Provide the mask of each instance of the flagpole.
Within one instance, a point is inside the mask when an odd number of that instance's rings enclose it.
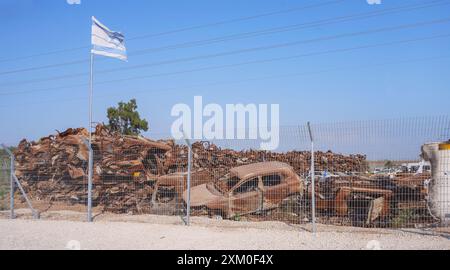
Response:
[[[89,101],[89,124],[88,128],[89,132],[89,145],[91,145],[92,135],[91,136],[92,122],[92,113],[93,93],[93,69],[94,59],[94,55],[91,51],[90,56],[90,82]]]
[[[88,183],[87,215],[88,222],[92,222],[92,197],[93,175],[93,161],[92,136],[93,114],[93,84],[94,54],[95,54],[126,60],[126,49],[124,43],[124,37],[121,33],[112,31],[102,24],[92,15],[91,42],[92,48],[90,52],[90,71],[89,94],[89,122],[88,126],[89,138],[88,142],[84,142],[89,146]],[[115,49],[115,52],[110,52],[111,49]]]
[[[94,55],[91,51],[90,60],[90,77],[89,104],[89,123],[88,127],[89,135],[89,153],[88,176],[88,188],[87,217],[87,221],[90,222],[92,221],[92,181],[93,165],[93,161],[92,138],[92,119],[93,111],[92,113],[93,95],[93,71],[94,59]]]

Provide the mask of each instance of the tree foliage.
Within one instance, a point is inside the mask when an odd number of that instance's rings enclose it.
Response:
[[[387,160],[384,165],[384,167],[389,169],[394,167],[394,163],[392,161],[388,160]]]
[[[132,99],[128,102],[119,102],[117,107],[111,107],[107,109],[107,116],[109,120],[108,128],[113,131],[119,132],[125,135],[139,135],[143,131],[148,131],[148,123],[145,119],[141,119],[139,114],[137,111],[137,104],[135,99]]]

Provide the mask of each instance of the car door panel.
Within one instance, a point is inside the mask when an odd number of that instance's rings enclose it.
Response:
[[[286,180],[282,175],[278,174],[274,175],[267,175],[262,177],[262,180],[264,189],[263,196],[264,194],[263,203],[263,209],[269,209],[278,207],[279,203],[289,195],[289,188],[288,184]]]
[[[235,189],[234,189],[230,199],[230,205],[231,209],[234,214],[244,214],[261,210],[262,204],[263,194],[259,186],[259,178],[254,178],[249,180],[245,181]],[[238,193],[240,187],[244,186],[250,181],[254,181],[252,182],[257,184],[255,185],[249,190],[242,191]]]
[[[257,190],[255,191],[240,195],[231,197],[231,207],[232,211],[236,214],[243,214],[257,211],[261,209],[261,204],[263,196],[261,190]]]

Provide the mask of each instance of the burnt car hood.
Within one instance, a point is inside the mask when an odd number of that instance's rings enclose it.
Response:
[[[207,184],[202,184],[191,188],[190,202],[192,207],[204,206],[211,202],[219,199],[224,197],[218,194],[215,194],[208,189]],[[183,194],[183,199],[186,203],[187,201],[187,189]]]

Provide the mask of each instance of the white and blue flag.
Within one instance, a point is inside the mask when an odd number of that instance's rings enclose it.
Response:
[[[91,53],[119,59],[126,61],[127,57],[125,45],[124,40],[124,35],[119,32],[115,32],[111,30],[101,23],[94,17],[92,17],[92,34],[91,38],[92,44],[92,48]]]

